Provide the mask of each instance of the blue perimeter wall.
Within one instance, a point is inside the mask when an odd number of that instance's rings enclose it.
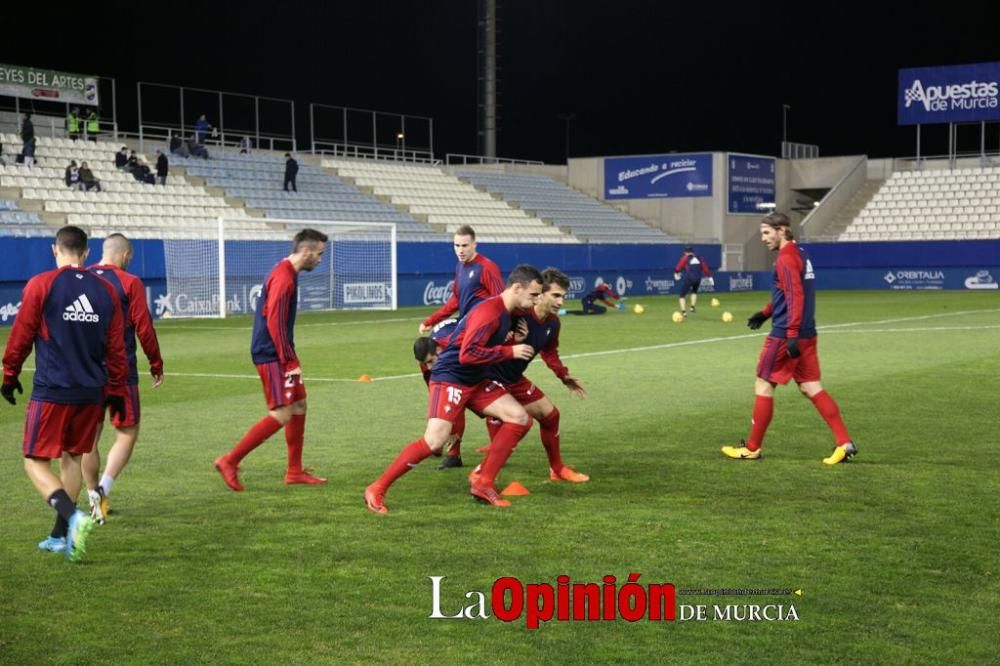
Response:
[[[996,289],[1000,275],[1000,240],[976,241],[930,241],[806,244],[817,276],[817,286],[822,289]],[[647,245],[480,244],[479,251],[496,262],[505,273],[518,263],[530,263],[542,268],[555,265],[572,278],[571,298],[578,298],[591,289],[599,278],[630,297],[678,292],[671,270],[683,252],[681,244]],[[399,243],[398,259],[399,306],[434,305],[448,297],[456,259],[448,244]],[[0,325],[12,323],[24,284],[29,277],[54,267],[50,238],[0,238]],[[166,294],[164,255],[161,240],[137,240],[130,270],[143,278],[149,289],[150,303],[168,303],[177,296]],[[771,272],[716,273],[716,284],[702,291],[743,291],[771,289]],[[721,245],[699,245],[694,248],[713,268],[720,263]],[[91,257],[95,262],[100,256],[100,241],[91,241]]]

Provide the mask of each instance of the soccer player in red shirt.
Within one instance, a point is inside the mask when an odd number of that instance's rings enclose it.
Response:
[[[376,513],[387,513],[383,498],[389,487],[400,477],[436,451],[440,451],[451,435],[453,422],[467,408],[481,415],[496,417],[503,422],[470,492],[476,498],[496,506],[509,506],[510,502],[500,497],[494,486],[495,478],[517,444],[530,429],[531,418],[520,404],[499,384],[485,377],[486,366],[515,358],[529,360],[535,352],[528,344],[506,344],[511,328],[511,311],[533,307],[542,289],[542,275],[532,266],[520,265],[511,272],[504,292],[482,302],[460,321],[446,348],[442,351],[431,370],[427,425],[421,438],[407,445],[377,480],[365,488],[364,497],[367,508]]]
[[[109,452],[103,477],[98,481],[101,460],[98,448],[101,431],[100,427],[92,450],[83,456],[82,465],[84,480],[87,487],[92,516],[97,523],[103,524],[109,512],[109,498],[114,482],[129,460],[138,436],[140,413],[136,341],[137,337],[149,362],[154,389],[160,386],[163,380],[163,362],[147,302],[145,286],[140,278],[125,271],[133,256],[133,245],[123,234],[113,233],[104,240],[101,261],[89,270],[113,285],[122,308],[125,324],[125,343],[129,366],[124,418],[111,418],[116,431],[114,444]]]
[[[125,350],[123,313],[113,286],[82,267],[88,253],[86,232],[72,225],[59,229],[53,248],[57,269],[34,276],[23,289],[22,302],[3,355],[3,379],[0,394],[9,404],[16,404],[15,392],[24,393],[18,377],[28,355],[35,347],[35,369],[32,393],[26,412],[23,446],[25,472],[43,498],[58,514],[56,525],[49,537],[37,544],[42,551],[63,552],[70,561],[80,561],[86,554],[86,540],[95,523],[87,513],[77,510],[75,500],[81,485],[81,456],[90,450],[107,404],[113,417],[123,418],[128,364]],[[52,473],[51,460],[60,459],[61,478]]]
[[[858,449],[848,434],[837,404],[820,383],[820,368],[817,350],[818,342],[815,320],[815,274],[807,253],[794,241],[789,218],[781,213],[772,213],[763,220],[760,228],[762,242],[772,251],[778,252],[774,273],[771,303],[748,319],[748,326],[754,330],[759,329],[767,319],[772,318],[772,330],[766,339],[758,361],[751,434],[739,447],[725,446],[721,451],[730,458],[746,460],[760,459],[763,439],[773,414],[773,397],[776,384],[785,384],[794,379],[802,393],[810,399],[834,435],[836,447],[831,455],[822,461],[830,466],[856,456]]]
[[[238,465],[243,458],[279,430],[284,428],[288,454],[288,463],[284,482],[288,484],[323,484],[326,479],[313,476],[301,467],[307,403],[301,368],[294,346],[294,326],[297,308],[297,285],[299,272],[312,270],[321,263],[328,236],[316,230],[305,229],[295,234],[290,255],[277,264],[265,280],[255,313],[251,347],[251,354],[263,386],[268,415],[254,425],[229,453],[216,458],[214,464],[228,487],[237,492],[245,489],[238,479]]]
[[[506,288],[499,268],[494,262],[477,252],[476,233],[470,225],[463,225],[456,230],[453,240],[454,251],[458,260],[451,296],[442,306],[423,321],[417,330],[423,335],[433,331],[433,337],[447,341],[459,320],[484,299],[498,295]],[[447,455],[438,467],[439,470],[462,466],[460,443],[464,432],[464,421],[455,425],[455,436],[452,443],[446,448]]]
[[[695,313],[698,292],[703,278],[711,278],[712,274],[706,261],[700,256],[695,254],[692,246],[686,246],[684,251],[674,270],[674,279],[680,281],[679,292],[679,305],[682,316],[686,317],[687,313],[685,301],[686,295],[690,293],[691,313]]]
[[[579,380],[572,376],[559,357],[558,348],[561,323],[557,314],[562,307],[571,282],[567,276],[555,268],[547,268],[542,272],[543,280],[542,293],[533,309],[514,315],[521,315],[520,331],[514,340],[528,344],[541,356],[545,363],[572,393],[583,399],[587,393]],[[589,477],[562,463],[560,447],[560,413],[549,397],[523,374],[531,360],[514,359],[488,367],[486,376],[502,383],[509,392],[539,424],[540,436],[549,461],[550,479],[554,481],[587,482]],[[492,440],[500,422],[488,417],[487,424]]]

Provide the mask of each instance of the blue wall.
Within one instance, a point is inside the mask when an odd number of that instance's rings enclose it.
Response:
[[[1000,240],[979,241],[942,241],[814,244],[807,246],[817,273],[817,286],[822,289],[996,289],[1000,274]],[[542,268],[554,264],[571,277],[570,298],[579,298],[601,279],[618,291],[631,296],[677,293],[671,270],[682,253],[682,245],[614,245],[482,244],[478,248],[506,271],[519,263],[530,263]],[[403,306],[439,304],[448,298],[456,259],[448,244],[400,243],[398,250],[398,303]],[[0,238],[0,325],[12,323],[25,281],[35,274],[52,268],[51,240]],[[172,308],[177,315],[187,307],[195,307],[188,295],[166,294],[164,258],[162,240],[136,240],[135,257],[130,269],[144,279],[149,289],[150,302],[157,316]],[[715,286],[703,290],[723,292],[771,289],[771,274],[767,272],[717,273]],[[694,247],[714,267],[720,263],[721,247],[715,244]],[[91,257],[96,260],[100,254],[100,241],[91,241]],[[260,266],[261,279],[270,266]],[[248,303],[248,294],[242,294],[239,302]]]

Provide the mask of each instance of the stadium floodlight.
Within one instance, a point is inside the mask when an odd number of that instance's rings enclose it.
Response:
[[[208,226],[173,232],[163,241],[164,247],[168,312],[171,317],[225,317],[230,314],[246,314],[254,311],[265,277],[279,261],[290,254],[292,237],[301,229],[312,228],[327,234],[329,238],[322,263],[313,270],[299,274],[299,311],[381,309],[394,311],[397,307],[397,231],[394,223],[305,220],[243,217],[235,218],[218,218],[215,228]]]

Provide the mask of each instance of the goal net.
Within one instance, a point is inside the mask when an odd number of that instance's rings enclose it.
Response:
[[[329,236],[322,263],[311,271],[300,271],[298,279],[298,311],[328,310],[397,309],[396,224],[263,218],[219,218],[214,226],[177,232],[164,239],[165,268],[168,306],[166,314],[173,317],[224,317],[231,314],[246,314],[254,311],[265,279],[277,263],[290,254],[293,236],[300,230],[311,227]]]

